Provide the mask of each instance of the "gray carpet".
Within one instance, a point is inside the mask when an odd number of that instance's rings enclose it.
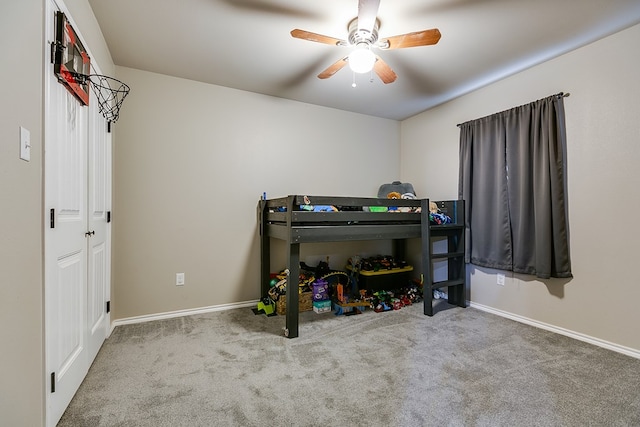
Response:
[[[302,312],[299,339],[283,338],[284,316],[269,317],[255,314],[248,308],[117,327],[101,349],[86,378],[62,418],[58,426],[480,426],[640,426],[640,360],[470,308],[445,307],[432,317],[423,316],[421,304],[380,314],[372,311],[350,317]]]

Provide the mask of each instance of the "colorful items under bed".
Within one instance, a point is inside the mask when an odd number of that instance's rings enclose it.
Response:
[[[368,308],[378,312],[396,310],[422,300],[422,283],[409,277],[414,269],[403,260],[396,261],[391,255],[365,258],[351,257],[345,271],[330,270],[327,262],[320,262],[317,267],[311,267],[302,262],[300,266],[300,273],[298,282],[299,302],[299,311],[313,311],[317,313],[327,313],[335,309],[335,315],[348,315],[359,314]],[[286,315],[287,269],[272,276],[269,293],[260,301],[258,313],[262,307],[264,314],[268,314],[267,309],[281,315]]]

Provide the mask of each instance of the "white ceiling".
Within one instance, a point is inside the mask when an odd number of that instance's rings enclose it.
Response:
[[[347,23],[358,14],[358,0],[327,0],[315,1],[281,0],[89,0],[116,65],[122,66],[380,117],[402,120],[475,89],[640,22],[640,0],[381,0],[378,16],[380,23],[380,38],[437,27],[443,36],[437,45],[377,52],[398,75],[396,82],[385,85],[374,75],[371,83],[369,74],[356,74],[357,88],[352,88],[353,73],[346,67],[329,79],[319,80],[316,75],[348,53],[348,48],[311,42],[290,37],[290,30],[297,28],[341,39],[347,39]]]

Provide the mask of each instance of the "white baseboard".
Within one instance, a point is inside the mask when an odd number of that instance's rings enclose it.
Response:
[[[583,334],[556,326],[517,315],[477,303],[470,302],[470,306],[479,310],[483,311],[536,327],[576,339],[585,342],[639,359],[640,359],[640,350],[635,349],[623,346]]]
[[[201,314],[240,308],[255,307],[260,300],[252,300],[254,301],[249,301],[212,306],[161,313],[131,317],[114,320],[111,324],[111,329],[110,333],[118,326],[123,325],[140,323],[158,320]]]

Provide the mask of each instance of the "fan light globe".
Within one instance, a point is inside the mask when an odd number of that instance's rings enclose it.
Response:
[[[370,72],[373,68],[376,59],[374,54],[370,51],[368,47],[359,47],[350,54],[348,58],[348,63],[351,70],[357,73],[366,73]]]

